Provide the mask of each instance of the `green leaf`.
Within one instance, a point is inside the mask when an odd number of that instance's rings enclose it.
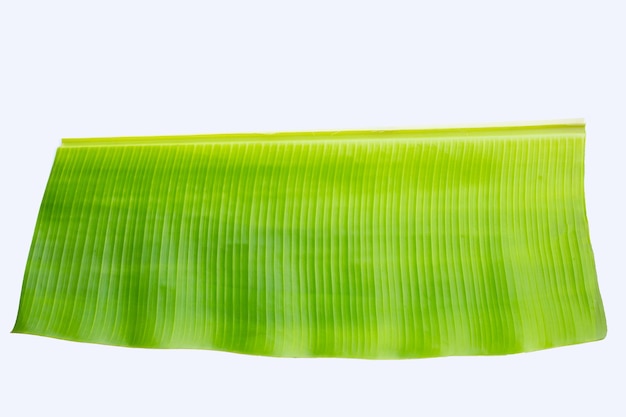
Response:
[[[363,131],[64,140],[57,153],[43,199],[26,269],[15,332],[72,340],[134,347],[211,349],[262,355],[308,357],[398,358],[515,353],[597,340],[606,336],[606,325],[588,232],[583,189],[584,127],[581,121],[536,125],[381,131]]]

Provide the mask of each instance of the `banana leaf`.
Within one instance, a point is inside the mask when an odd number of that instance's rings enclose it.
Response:
[[[57,151],[39,213],[26,267],[15,332],[86,342],[145,348],[192,348],[286,357],[408,358],[456,355],[486,355],[524,352],[603,339],[607,331],[588,230],[583,188],[585,128],[581,120],[538,124],[405,130],[198,135],[194,136],[64,139]]]

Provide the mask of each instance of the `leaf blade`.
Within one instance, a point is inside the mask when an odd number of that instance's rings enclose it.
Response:
[[[577,124],[403,131],[289,133],[273,135],[227,135],[186,137],[66,140],[57,153],[40,212],[27,267],[15,332],[126,346],[202,348],[278,356],[323,356],[391,358],[514,353],[601,339],[607,332],[589,238],[583,191],[584,126]]]

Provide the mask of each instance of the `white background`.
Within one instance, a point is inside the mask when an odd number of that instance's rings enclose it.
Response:
[[[624,195],[626,191],[626,9],[619,1],[458,1],[214,1],[118,1],[0,1],[0,416],[166,415],[533,415],[626,415],[625,399],[626,239]],[[553,119],[583,117],[587,120],[586,190],[592,239],[609,328],[608,338],[600,342],[504,357],[475,357],[393,361],[278,359],[205,351],[160,351],[81,344],[33,336],[9,334],[15,320],[23,274],[36,217],[56,148],[63,137],[368,128]]]

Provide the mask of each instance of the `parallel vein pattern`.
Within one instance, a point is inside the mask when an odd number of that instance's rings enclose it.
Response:
[[[584,127],[573,128],[544,127],[538,131],[460,130],[439,134],[379,132],[348,138],[326,136],[270,140],[251,135],[249,140],[134,143],[103,143],[59,148],[42,204],[26,269],[18,318],[14,331],[66,339],[127,346],[169,348],[203,348],[273,356],[397,358],[514,353],[601,339],[607,330],[588,233],[583,188]]]

